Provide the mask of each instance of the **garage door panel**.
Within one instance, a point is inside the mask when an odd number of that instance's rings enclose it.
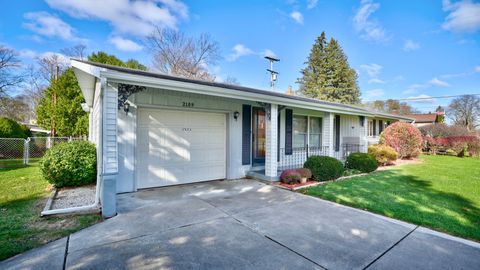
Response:
[[[187,112],[163,110],[140,109],[137,130],[138,134],[137,141],[137,183],[139,188],[172,185],[225,178],[226,174],[226,118],[224,114],[198,112]]]

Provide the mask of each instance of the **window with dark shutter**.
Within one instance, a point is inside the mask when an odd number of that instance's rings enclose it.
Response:
[[[379,134],[381,134],[382,133],[384,128],[383,123],[383,121],[381,120],[379,120]]]
[[[374,136],[378,135],[376,131],[376,127],[377,123],[375,119],[373,121],[373,136]]]
[[[293,129],[293,111],[290,109],[286,109],[285,112],[285,155],[291,155],[293,151],[292,147]]]
[[[242,165],[246,165],[250,164],[251,152],[251,105],[243,105],[242,112]]]

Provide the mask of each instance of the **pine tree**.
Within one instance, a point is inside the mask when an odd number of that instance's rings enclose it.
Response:
[[[301,70],[302,77],[297,81],[300,85],[299,93],[307,97],[323,100],[351,104],[355,104],[360,102],[360,93],[357,81],[357,76],[356,71],[349,66],[347,57],[339,44],[335,39],[331,38],[329,42],[326,41],[326,37],[323,31],[316,41],[312,48],[304,69]]]

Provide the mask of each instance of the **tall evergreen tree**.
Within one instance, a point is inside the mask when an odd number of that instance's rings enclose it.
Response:
[[[127,61],[123,61],[116,57],[116,56],[108,54],[102,51],[99,51],[88,56],[88,60],[94,62],[112,65],[117,66],[130,68],[132,69],[147,70],[147,67],[141,64],[141,63],[134,59],[130,59]]]
[[[360,102],[360,93],[357,81],[357,76],[356,71],[349,66],[348,59],[340,45],[336,40],[332,38],[327,42],[326,37],[323,31],[314,44],[312,48],[304,69],[301,70],[302,77],[297,81],[300,85],[299,93],[307,97],[323,100],[351,104],[355,104]]]
[[[37,123],[41,126],[52,131],[52,136],[71,136],[88,135],[88,114],[81,109],[81,104],[84,100],[83,96],[74,73],[72,69],[68,69],[56,80],[52,81],[51,85],[46,89],[36,109],[37,115]]]

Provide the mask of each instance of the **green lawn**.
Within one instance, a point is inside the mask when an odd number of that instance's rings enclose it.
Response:
[[[421,156],[423,163],[404,165],[369,175],[331,183],[299,191],[307,194],[380,214],[446,232],[453,235],[480,241],[480,158],[462,158],[446,156]]]
[[[71,216],[54,217],[44,218],[40,217],[40,213],[44,206],[47,198],[51,192],[49,183],[42,178],[39,168],[35,165],[31,165],[23,168],[0,169],[0,261],[14,255],[62,237],[100,221],[101,217],[97,215]]]

